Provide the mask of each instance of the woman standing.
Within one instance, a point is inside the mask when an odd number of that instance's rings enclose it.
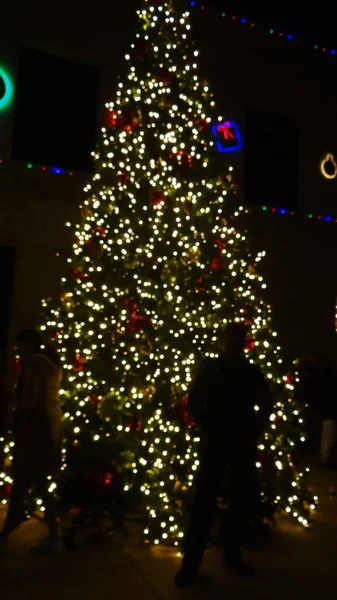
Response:
[[[36,330],[26,329],[18,335],[18,351],[22,368],[17,387],[15,419],[15,445],[12,464],[14,481],[6,519],[0,537],[0,552],[7,550],[7,543],[10,533],[16,529],[25,518],[24,511],[25,497],[31,486],[41,499],[45,508],[45,517],[49,532],[49,537],[36,547],[36,551],[48,554],[58,552],[63,548],[58,533],[56,502],[54,496],[49,491],[50,482],[47,477],[56,475],[60,472],[63,433],[61,408],[59,394],[62,372],[59,357],[52,347],[43,348],[41,338]]]

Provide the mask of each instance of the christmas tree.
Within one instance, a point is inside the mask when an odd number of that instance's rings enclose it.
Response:
[[[60,303],[45,302],[44,336],[58,345],[64,368],[63,399],[65,419],[65,470],[79,471],[108,488],[119,474],[123,480],[124,501],[138,490],[149,519],[143,538],[154,543],[181,544],[186,508],[198,462],[199,435],[186,409],[188,389],[196,366],[202,358],[219,354],[218,334],[228,321],[243,321],[250,328],[245,351],[250,360],[260,366],[273,387],[276,408],[258,448],[264,506],[289,513],[304,525],[309,523],[309,511],[315,504],[306,488],[304,474],[298,473],[293,462],[294,450],[304,437],[302,417],[294,396],[296,374],[284,373],[281,349],[271,325],[271,311],[264,299],[265,284],[257,269],[263,253],[254,258],[240,224],[241,208],[232,178],[232,168],[221,165],[211,127],[223,120],[216,117],[214,100],[207,83],[200,77],[198,55],[191,38],[190,15],[184,0],[145,0],[138,14],[139,27],[135,42],[126,56],[127,76],[118,83],[116,101],[108,103],[99,147],[94,153],[96,173],[86,186],[80,222],[74,229],[73,255],[68,260],[68,272],[62,280]]]

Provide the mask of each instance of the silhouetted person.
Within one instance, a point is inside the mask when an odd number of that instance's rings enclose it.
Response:
[[[36,330],[23,330],[18,337],[18,351],[22,367],[17,386],[14,426],[15,445],[13,455],[13,486],[6,519],[0,537],[0,553],[7,549],[8,536],[25,520],[25,498],[29,488],[33,487],[35,492],[42,501],[45,508],[45,517],[49,532],[49,537],[35,549],[46,554],[58,552],[62,546],[58,534],[58,529],[55,499],[48,490],[50,483],[47,477],[57,475],[61,466],[62,438],[63,438],[62,413],[59,398],[59,390],[62,374],[59,357],[54,349],[49,347],[42,349],[41,338]]]
[[[331,359],[325,358],[315,351],[312,350],[307,352],[303,377],[303,392],[304,400],[307,405],[307,424],[309,440],[309,447],[316,450],[317,441],[320,434],[320,458],[322,466],[329,466],[337,439],[337,373],[336,364]]]
[[[273,408],[273,403],[268,384],[259,368],[251,364],[242,354],[246,341],[246,327],[239,323],[232,323],[226,326],[223,336],[223,353],[218,359],[205,359],[202,363],[189,393],[189,410],[200,430],[204,443],[199,471],[197,475],[195,499],[192,506],[190,523],[186,538],[182,567],[176,575],[176,585],[183,587],[195,582],[207,543],[209,533],[216,510],[216,499],[221,489],[225,471],[229,468],[231,484],[231,501],[222,530],[221,537],[226,564],[242,575],[250,575],[252,570],[241,559],[241,544],[248,524],[256,489],[255,469],[257,441],[266,425]]]

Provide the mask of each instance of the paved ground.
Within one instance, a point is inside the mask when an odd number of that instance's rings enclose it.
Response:
[[[13,536],[9,553],[0,563],[0,595],[5,600],[16,600],[23,598],[58,600],[102,600],[108,597],[114,600],[126,600],[137,598],[144,600],[215,599],[246,600],[291,600],[295,598],[300,600],[337,599],[337,499],[329,499],[329,487],[337,484],[337,473],[322,472],[314,467],[310,480],[311,486],[321,499],[313,528],[304,530],[283,519],[262,549],[245,551],[247,560],[256,568],[257,577],[250,581],[241,581],[222,567],[221,554],[215,549],[210,549],[205,556],[200,585],[185,591],[175,590],[172,578],[181,561],[174,549],[158,548],[140,550],[137,544],[137,530],[132,528],[127,546],[121,537],[117,537],[109,543],[91,543],[87,539],[80,550],[65,553],[53,559],[37,558],[29,555],[29,547],[40,538],[45,529],[35,521],[28,522]]]

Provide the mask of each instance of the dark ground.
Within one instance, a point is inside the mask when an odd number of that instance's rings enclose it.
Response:
[[[320,503],[311,529],[304,529],[285,519],[278,521],[276,529],[260,549],[245,549],[245,557],[256,570],[255,580],[242,581],[223,567],[219,549],[211,548],[207,551],[202,569],[200,584],[186,591],[175,590],[173,578],[181,560],[174,549],[160,547],[140,549],[137,542],[139,533],[136,526],[130,527],[129,541],[117,534],[109,543],[94,542],[84,539],[80,549],[51,558],[35,558],[29,554],[29,549],[44,533],[43,525],[34,520],[27,523],[13,536],[7,557],[0,560],[0,595],[6,600],[29,598],[36,600],[78,600],[98,600],[108,598],[115,600],[142,599],[177,600],[181,598],[247,600],[263,599],[298,600],[337,599],[337,499],[329,498],[329,486],[337,486],[337,472],[322,472],[314,460],[308,459],[305,463],[312,467],[310,486],[319,497]],[[0,507],[0,522],[6,512]]]

